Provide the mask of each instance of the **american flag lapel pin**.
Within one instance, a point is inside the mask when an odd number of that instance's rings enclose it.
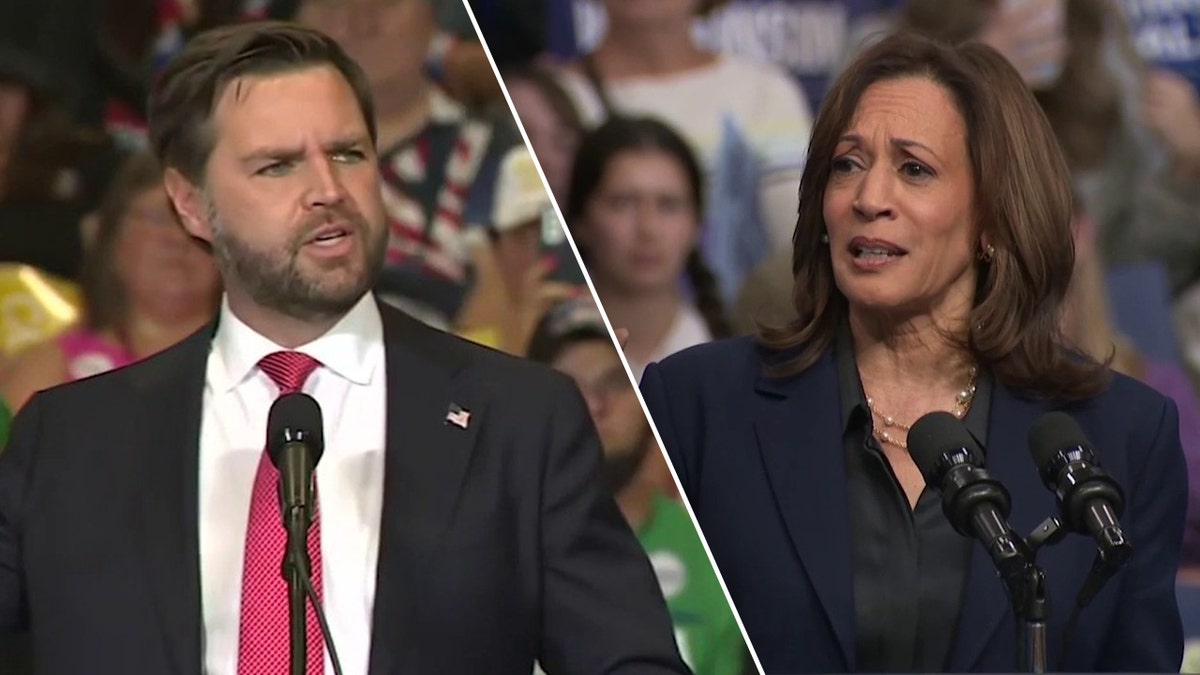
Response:
[[[451,403],[445,420],[449,424],[453,424],[463,429],[468,427],[470,416],[470,411],[464,409],[456,403]]]

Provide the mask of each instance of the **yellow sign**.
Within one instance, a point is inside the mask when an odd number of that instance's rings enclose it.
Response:
[[[0,263],[0,354],[11,355],[31,345],[53,337],[79,319],[81,312],[81,297],[77,285],[27,265]]]

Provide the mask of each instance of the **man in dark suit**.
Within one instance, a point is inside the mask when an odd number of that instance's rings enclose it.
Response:
[[[386,227],[380,195],[371,100],[359,68],[326,35],[284,24],[249,24],[211,32],[196,39],[163,75],[151,103],[151,137],[174,205],[189,233],[212,244],[227,291],[217,321],[174,348],[126,369],[38,394],[19,415],[0,463],[0,632],[31,630],[41,673],[282,673],[287,667],[287,602],[280,570],[283,548],[274,469],[262,450],[267,411],[280,393],[299,391],[313,396],[324,410],[325,452],[315,473],[317,509],[308,544],[314,581],[345,673],[530,673],[536,659],[548,673],[685,673],[651,567],[595,475],[601,451],[578,389],[547,369],[463,342],[380,305],[369,291],[383,261]],[[329,652],[309,611],[308,674],[331,672]]]

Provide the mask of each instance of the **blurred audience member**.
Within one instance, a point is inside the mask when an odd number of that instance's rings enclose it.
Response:
[[[1097,223],[1099,246],[1107,266],[1157,260],[1165,264],[1176,294],[1200,278],[1200,159],[1200,118],[1194,94],[1189,98],[1160,78],[1146,78],[1121,17],[1109,0],[974,0],[952,3],[929,0],[909,0],[900,25],[949,41],[978,38],[1001,50],[1021,72],[1048,117],[1067,158],[1086,210]]]
[[[893,11],[905,0],[734,0],[699,27],[702,42],[719,51],[772,62],[788,70],[800,83],[814,110],[818,107],[833,79],[845,64],[845,58],[864,37],[876,32],[891,20]]]
[[[85,101],[91,102],[85,91],[96,78],[97,44],[97,20],[101,10],[99,0],[11,0],[0,4],[0,43],[9,48],[16,48],[34,58],[45,73],[48,81],[53,83],[55,97],[67,112],[67,117],[85,125],[99,127],[99,110],[86,108]]]
[[[429,77],[452,96],[469,107],[475,108],[496,102],[503,103],[503,95],[484,48],[480,42],[462,0],[431,0],[434,8],[437,27],[426,55],[426,70]]]
[[[1180,439],[1189,472],[1189,498],[1182,556],[1183,567],[1200,567],[1200,400],[1185,370],[1178,364],[1160,361],[1143,355],[1129,339],[1120,333],[1114,321],[1105,286],[1103,265],[1098,252],[1096,225],[1085,213],[1077,213],[1074,220],[1076,260],[1074,274],[1065,304],[1063,331],[1069,342],[1101,363],[1111,358],[1110,367],[1119,372],[1141,380],[1173,400],[1178,408]]]
[[[437,26],[432,0],[303,0],[297,17],[304,24],[322,29],[339,41],[364,70],[375,97],[384,198],[390,229],[386,264],[377,288],[381,298],[431,325],[444,328],[454,327],[472,281],[468,229],[489,228],[499,164],[507,151],[519,141],[515,129],[491,124],[472,116],[431,81],[424,64]]]
[[[1164,145],[1168,151],[1172,169],[1179,173],[1177,177],[1194,185],[1200,182],[1200,97],[1193,83],[1180,74],[1167,70],[1159,69],[1146,74],[1141,101],[1141,117]]]
[[[73,278],[78,275],[81,257],[79,230],[80,218],[98,201],[115,159],[114,147],[104,135],[77,127],[53,97],[49,70],[31,54],[9,47],[0,47],[0,261],[25,263],[62,277]]]
[[[875,31],[889,19],[889,13],[904,0],[730,0],[696,21],[695,30],[698,44],[715,51],[773,63],[788,71],[797,80],[814,110],[823,97],[831,79],[842,66],[843,58],[861,38]],[[571,42],[556,54],[571,56],[591,50],[603,35],[607,21],[601,0],[549,0],[553,6],[569,5],[574,10],[573,14],[564,12],[568,20],[561,19],[550,30],[570,33]]]
[[[578,111],[569,97],[547,68],[534,64],[506,69],[501,74],[515,110],[525,131],[555,199],[561,204],[567,200],[571,167],[584,127]]]
[[[562,79],[589,127],[612,115],[653,115],[673,125],[694,148],[706,170],[708,227],[702,245],[717,275],[722,296],[731,300],[743,278],[770,250],[789,247],[796,219],[798,183],[811,127],[810,109],[796,82],[776,66],[704,50],[694,40],[692,30],[695,18],[720,3],[712,0],[659,0],[655,2],[605,1],[608,28],[595,50],[564,71]]]
[[[55,3],[42,3],[43,9],[22,15],[30,30],[47,36],[36,40],[45,56],[53,58],[58,80],[67,79],[63,88],[70,95],[71,111],[77,120],[103,127],[125,148],[143,149],[146,143],[144,105],[157,72],[193,35],[213,27],[246,20],[292,18],[301,0],[65,0]],[[439,21],[450,26],[431,44],[427,66],[431,74],[461,96],[487,100],[499,97],[499,89],[460,0],[435,0]]]
[[[562,267],[577,267],[560,224],[551,209],[550,198],[537,173],[533,158],[524,146],[516,146],[510,150],[501,166],[491,228],[486,239],[480,231],[472,244],[475,276],[468,298],[458,319],[457,330],[465,337],[515,355],[524,355],[536,324],[551,306],[587,290],[581,283],[569,283],[556,276]]]
[[[34,392],[62,383],[94,375],[144,358],[178,342],[211,319],[216,310],[219,293],[219,279],[210,253],[186,234],[177,221],[167,199],[157,165],[149,156],[139,155],[128,160],[114,180],[99,210],[94,232],[89,233],[82,280],[86,323],[24,353],[5,369],[0,386],[0,396],[12,410],[18,410]]]
[[[98,27],[96,34],[96,61],[93,68],[77,68],[83,79],[93,78],[85,94],[93,98],[87,107],[100,111],[106,128],[125,147],[142,150],[145,146],[145,106],[151,85],[160,70],[183,46],[187,39],[210,28],[240,21],[271,18],[288,18],[294,11],[297,0],[100,0]]]
[[[539,324],[530,345],[529,356],[573,378],[582,392],[601,440],[604,453],[602,474],[619,507],[650,557],[675,625],[676,638],[683,658],[697,675],[740,675],[746,650],[741,634],[687,511],[678,501],[665,495],[659,485],[644,479],[646,466],[665,467],[665,462],[601,316],[591,298],[583,297],[554,307]]]
[[[830,80],[843,66],[842,59],[863,36],[870,35],[888,20],[890,11],[905,0],[732,0],[696,22],[696,41],[715,52],[740,55],[753,60],[773,62],[792,74],[815,110],[829,86]],[[600,0],[562,0],[563,4],[575,5],[576,26],[572,26],[578,37],[578,47],[586,52],[604,32],[605,16]]]
[[[135,143],[142,143],[142,111],[153,76],[164,61],[178,50],[186,38],[203,29],[245,18],[287,18],[293,11],[297,0],[55,0],[48,2],[12,0],[0,4],[0,41],[16,41],[46,63],[64,107],[78,124],[100,128],[107,123],[116,134]]]
[[[702,180],[699,164],[684,140],[664,124],[650,118],[614,118],[583,137],[571,176],[571,187],[565,217],[598,296],[613,324],[630,331],[624,351],[635,378],[640,379],[644,366],[681,349],[732,333],[714,280],[697,245],[701,236]],[[685,274],[693,297],[689,298],[680,281]]]

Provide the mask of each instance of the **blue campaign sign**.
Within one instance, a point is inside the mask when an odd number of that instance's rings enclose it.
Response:
[[[810,104],[815,110],[833,77],[859,41],[873,30],[886,28],[889,10],[901,3],[897,0],[736,0],[697,25],[697,34],[701,43],[716,51],[737,54],[774,63],[789,71],[800,83]]]
[[[1167,68],[1185,76],[1200,90],[1200,0],[1118,0],[1130,27],[1133,41],[1140,56],[1151,65]]]
[[[740,55],[773,63],[789,71],[801,85],[810,105],[815,109],[826,89],[833,74],[853,48],[853,43],[870,32],[872,26],[884,27],[889,10],[901,4],[901,0],[733,0],[708,17],[696,22],[696,36],[699,43],[715,51]],[[603,35],[606,25],[603,8],[599,0],[549,0],[550,6],[557,6],[550,28],[551,35],[572,36],[574,45],[555,44],[552,49],[557,56],[569,58],[590,50]],[[570,5],[571,12],[561,11],[564,5]]]

